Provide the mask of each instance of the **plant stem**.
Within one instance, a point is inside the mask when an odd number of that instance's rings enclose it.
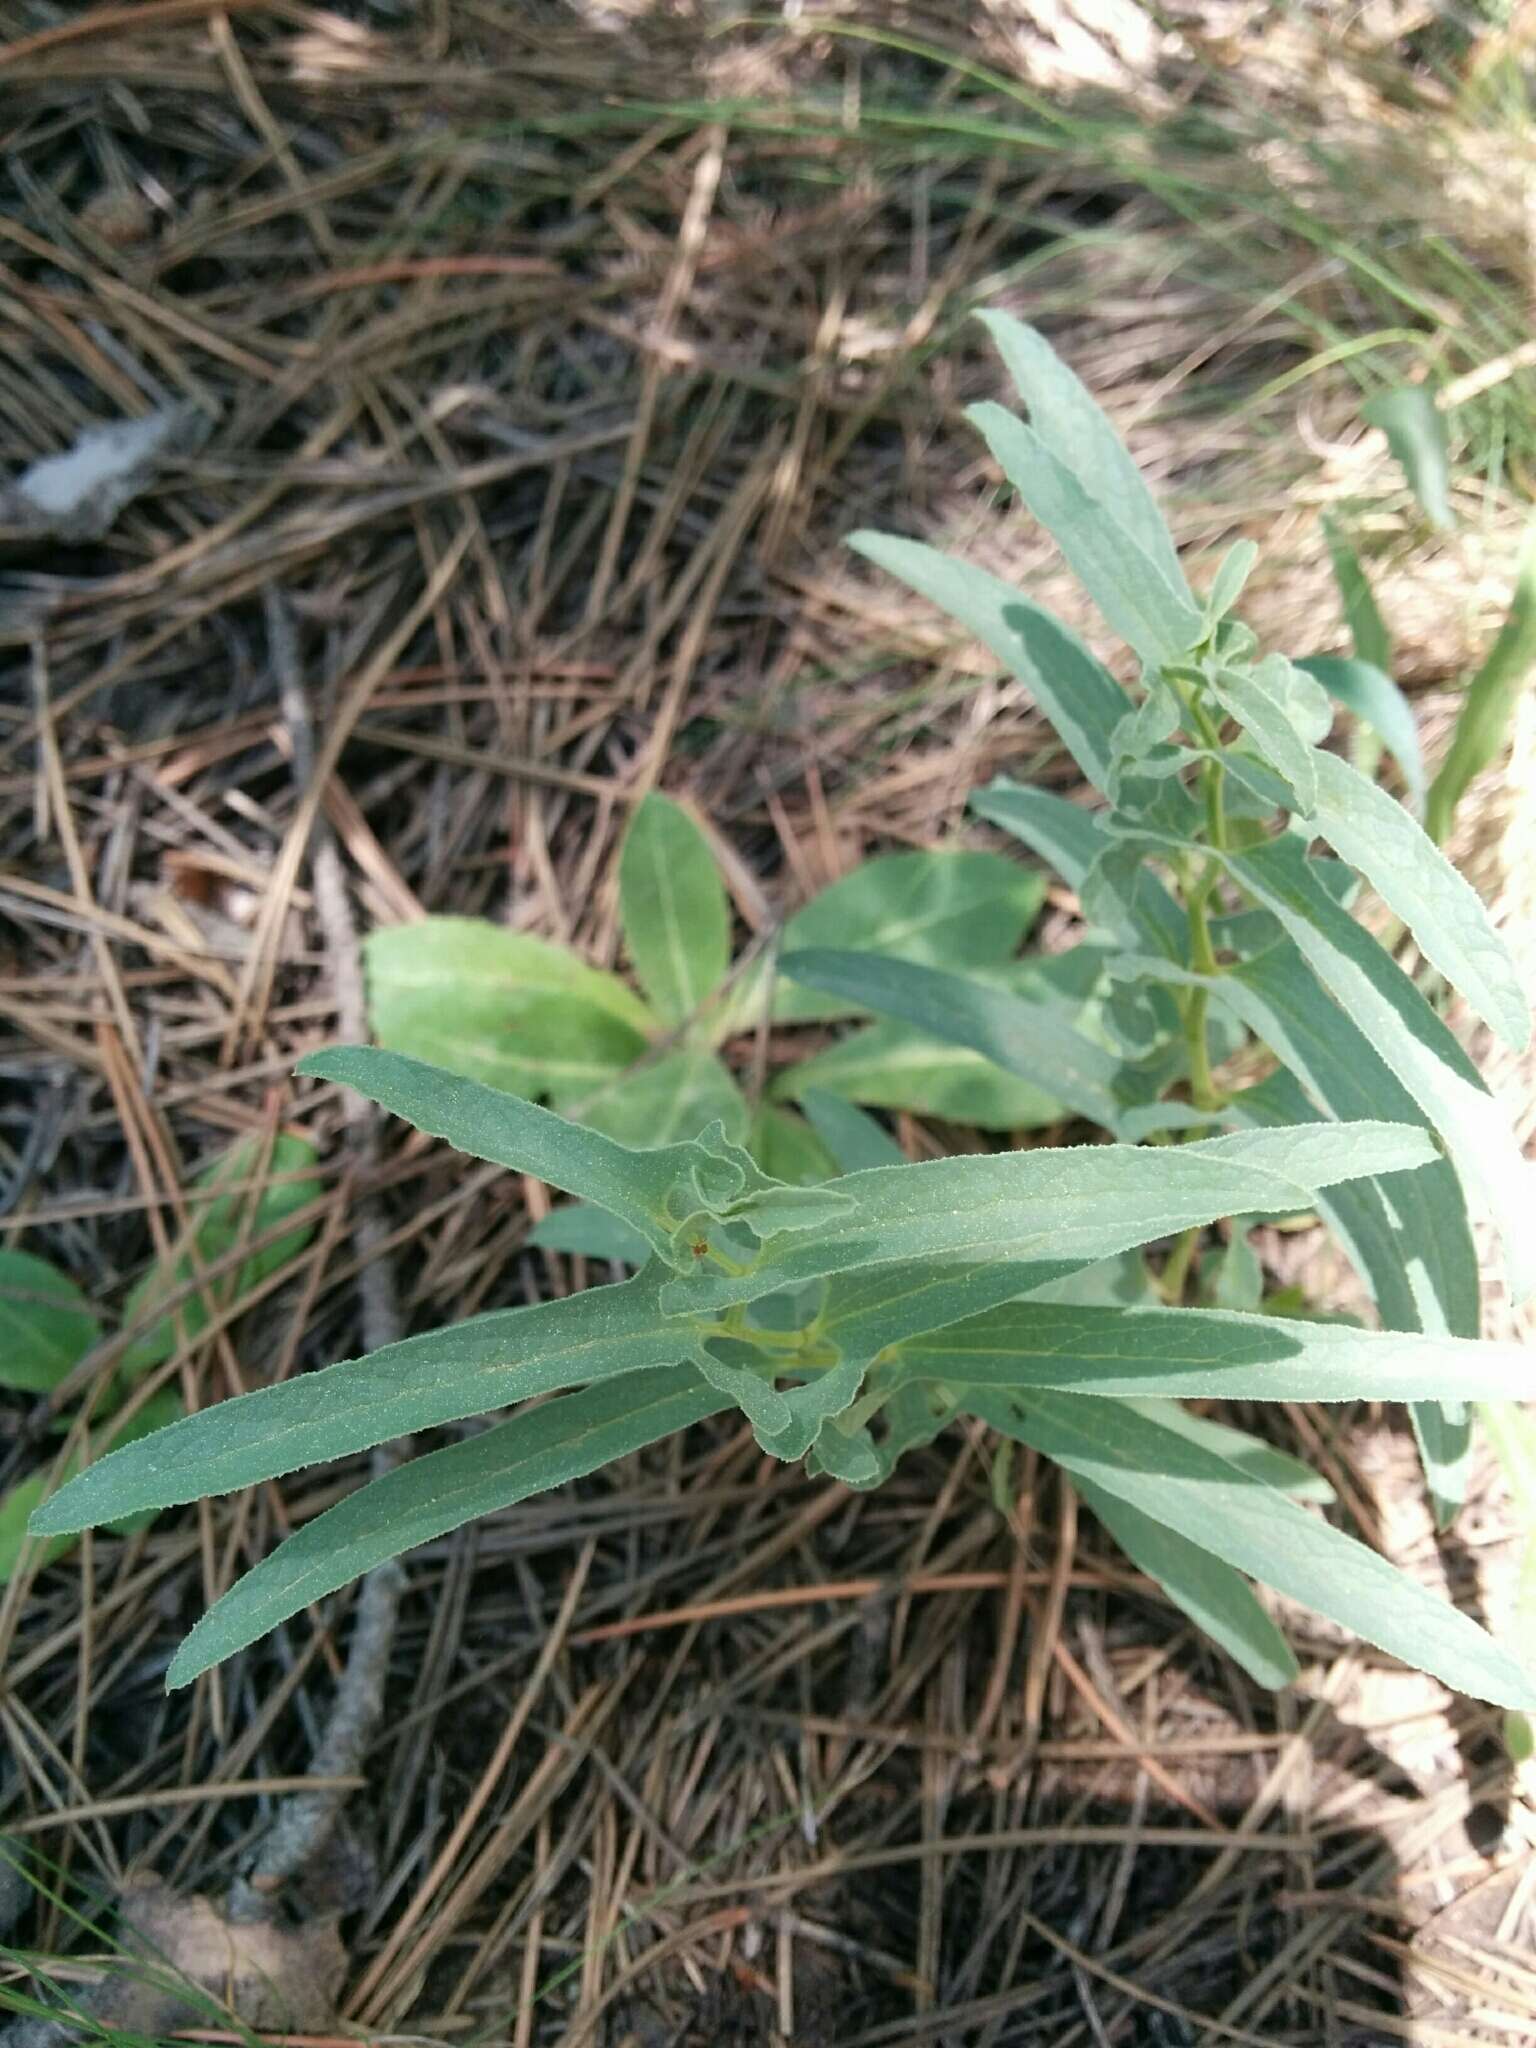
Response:
[[[1165,1303],[1172,1308],[1182,1305],[1191,1264],[1199,1243],[1201,1233],[1198,1226],[1186,1230],[1178,1240],[1165,1265],[1159,1284]]]

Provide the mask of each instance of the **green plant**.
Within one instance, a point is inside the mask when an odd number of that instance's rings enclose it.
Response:
[[[239,1140],[200,1174],[191,1192],[195,1218],[185,1243],[171,1246],[127,1294],[114,1372],[91,1404],[91,1430],[79,1431],[62,1464],[72,1474],[111,1448],[137,1442],[181,1417],[184,1405],[175,1387],[161,1386],[130,1402],[138,1384],[204,1330],[213,1314],[232,1315],[262,1280],[288,1265],[314,1234],[312,1221],[284,1231],[278,1227],[312,1200],[318,1184],[318,1154],[310,1140],[279,1132],[268,1149],[257,1137]],[[103,1338],[101,1323],[74,1282],[47,1261],[21,1249],[0,1248],[0,1389],[44,1397],[63,1385]],[[0,1585],[12,1577],[27,1550],[27,1523],[55,1482],[41,1469],[14,1484],[0,1498]],[[135,1533],[153,1517],[132,1513],[107,1524],[116,1533]],[[72,1548],[72,1536],[52,1538],[37,1561],[53,1562]]]
[[[388,1556],[630,1453],[706,1416],[739,1408],[765,1451],[863,1488],[965,1414],[1057,1461],[1139,1566],[1263,1683],[1282,1684],[1297,1667],[1250,1579],[1264,1582],[1463,1688],[1515,1708],[1536,1703],[1536,1680],[1470,1620],[1313,1512],[1322,1482],[1286,1456],[1182,1404],[1215,1399],[1413,1402],[1433,1483],[1453,1497],[1470,1401],[1519,1398],[1529,1381],[1523,1350],[1477,1342],[1478,1280],[1466,1198],[1495,1217],[1516,1291],[1536,1286],[1530,1177],[1497,1105],[1431,1007],[1346,908],[1359,871],[1412,929],[1422,951],[1508,1039],[1524,1042],[1530,1021],[1515,976],[1474,894],[1394,800],[1321,746],[1332,716],[1324,690],[1231,617],[1255,550],[1240,543],[1198,600],[1134,465],[1083,388],[1032,331],[988,318],[1031,422],[985,404],[972,415],[1022,501],[1046,524],[1142,672],[1133,700],[1073,635],[1006,583],[909,540],[858,535],[861,551],[949,611],[1028,684],[1104,804],[1095,812],[1004,780],[977,794],[975,809],[1050,861],[1080,895],[1102,992],[1088,1029],[1067,1006],[1028,999],[986,975],[865,950],[796,944],[778,963],[798,992],[877,1011],[978,1056],[1102,1127],[1114,1142],[891,1163],[879,1128],[853,1106],[813,1092],[806,1105],[842,1171],[807,1187],[766,1172],[716,1121],[664,1144],[641,1146],[387,1048],[348,1047],[307,1055],[301,1073],[351,1087],[464,1151],[545,1180],[620,1226],[583,1214],[580,1231],[645,1260],[633,1279],[466,1322],[214,1407],[88,1468],[33,1518],[45,1535],[222,1491],[508,1406],[512,1416],[383,1475],[296,1532],[201,1618],[171,1665],[179,1685]],[[1252,1222],[1317,1210],[1331,1222],[1374,1295],[1382,1329],[1254,1311],[1258,1266],[1243,1244]],[[669,921],[659,907],[635,954],[656,1005],[687,1034],[692,1003],[725,963],[720,920]],[[708,974],[667,956],[674,931],[705,934]],[[1137,1250],[1173,1242],[1154,1283]],[[1211,1258],[1205,1233],[1222,1221],[1229,1235]],[[1186,1307],[1193,1292],[1241,1307]]]
[[[775,973],[773,951],[763,948],[732,963],[727,890],[704,833],[680,804],[654,793],[639,803],[624,838],[620,864],[620,925],[642,994],[561,946],[476,919],[447,916],[376,930],[365,945],[370,1021],[379,1044],[551,1105],[626,1143],[658,1143],[693,1134],[714,1118],[779,1179],[822,1179],[836,1170],[833,1155],[798,1115],[782,1106],[811,1087],[869,1105],[1013,1130],[1055,1122],[1060,1105],[970,1053],[890,1020],[870,1025],[794,1066],[774,1083],[772,1103],[752,1108],[719,1055],[720,1046],[768,1017],[776,1026],[823,1024],[861,1015],[861,1003],[820,995]],[[1039,990],[1082,1009],[1098,967],[1089,955],[1058,964],[1014,958],[1044,899],[1044,880],[995,852],[939,850],[878,856],[819,893],[787,922],[778,949],[837,944],[988,976],[1024,995]]]

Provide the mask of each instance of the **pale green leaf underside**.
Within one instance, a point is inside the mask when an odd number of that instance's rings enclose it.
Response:
[[[1390,676],[1368,659],[1337,656],[1317,656],[1300,659],[1296,666],[1312,676],[1342,704],[1374,729],[1398,761],[1412,806],[1422,812],[1427,785],[1416,723],[1409,703]]]
[[[1536,1397],[1536,1358],[1523,1346],[1417,1333],[1359,1330],[1349,1326],[1219,1310],[1131,1309],[1022,1301],[900,1343],[903,1372],[959,1386],[1065,1390],[1117,1398],[1145,1397],[1330,1403],[1360,1400],[1413,1401],[1455,1395],[1464,1401]]]
[[[984,403],[967,408],[967,417],[981,431],[993,455],[1027,507],[1055,539],[1067,561],[1110,627],[1147,663],[1173,663],[1199,643],[1204,629],[1201,615],[1185,587],[1181,589],[1114,516],[1113,508],[1097,501],[1038,433],[995,404]]]
[[[1249,893],[1275,914],[1315,974],[1373,1046],[1444,1139],[1468,1191],[1494,1219],[1503,1241],[1513,1293],[1522,1300],[1536,1289],[1536,1172],[1523,1160],[1508,1120],[1454,1039],[1392,959],[1310,876],[1303,851],[1292,835],[1246,853],[1225,855],[1230,872]]]
[[[1192,1143],[1175,1151],[1116,1146],[1088,1146],[941,1159],[845,1176],[829,1185],[849,1206],[802,1239],[770,1242],[750,1270],[735,1274],[700,1268],[663,1289],[662,1307],[706,1311],[819,1278],[897,1261],[949,1258],[966,1262],[1089,1262],[1195,1224],[1235,1213],[1284,1213],[1309,1206],[1317,1189],[1333,1180],[1415,1166],[1435,1155],[1425,1132],[1404,1127],[1364,1124],[1249,1133]],[[1296,1179],[1304,1151],[1306,1180]]]
[[[1317,756],[1317,804],[1311,823],[1344,859],[1360,871],[1411,932],[1424,956],[1464,996],[1475,1011],[1517,1052],[1524,1049],[1531,1035],[1531,1011],[1517,971],[1479,896],[1399,802],[1335,755]]]
[[[870,531],[852,533],[848,545],[945,611],[985,646],[1027,687],[1087,779],[1100,789],[1108,789],[1112,765],[1111,737],[1131,700],[1074,633],[1004,580],[921,543]]]
[[[1229,1462],[1123,1406],[1042,1393],[1015,1405],[1005,1396],[971,1397],[965,1405],[1002,1429],[1248,1575],[1347,1627],[1351,1632],[1460,1689],[1498,1704],[1524,1708],[1536,1705],[1536,1687],[1512,1657],[1467,1617],[1381,1557],[1274,1490],[1245,1481]]]
[[[1258,1599],[1247,1580],[1211,1552],[1192,1543],[1123,1500],[1079,1475],[1074,1481],[1083,1499],[1134,1565],[1162,1588],[1170,1600],[1262,1686],[1277,1690],[1296,1681],[1300,1669],[1285,1639]]]
[[[997,348],[1028,413],[1030,424],[1057,458],[1075,472],[1087,494],[1109,509],[1177,593],[1193,603],[1172,536],[1131,454],[1090,392],[1039,332],[998,310],[977,314]]]

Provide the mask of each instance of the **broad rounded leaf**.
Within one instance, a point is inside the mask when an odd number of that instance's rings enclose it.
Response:
[[[619,868],[621,921],[635,974],[663,1022],[671,1027],[689,1023],[723,979],[730,965],[731,919],[724,885],[704,833],[680,805],[654,792],[638,804],[623,841]]]
[[[73,1281],[46,1260],[17,1249],[0,1249],[0,1386],[21,1392],[46,1393],[61,1382],[99,1340],[100,1326],[84,1295]]]

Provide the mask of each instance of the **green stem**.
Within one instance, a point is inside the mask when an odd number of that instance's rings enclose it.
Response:
[[[1182,1305],[1192,1262],[1200,1241],[1201,1232],[1199,1227],[1192,1227],[1182,1234],[1166,1261],[1159,1284],[1165,1303],[1172,1308]]]

